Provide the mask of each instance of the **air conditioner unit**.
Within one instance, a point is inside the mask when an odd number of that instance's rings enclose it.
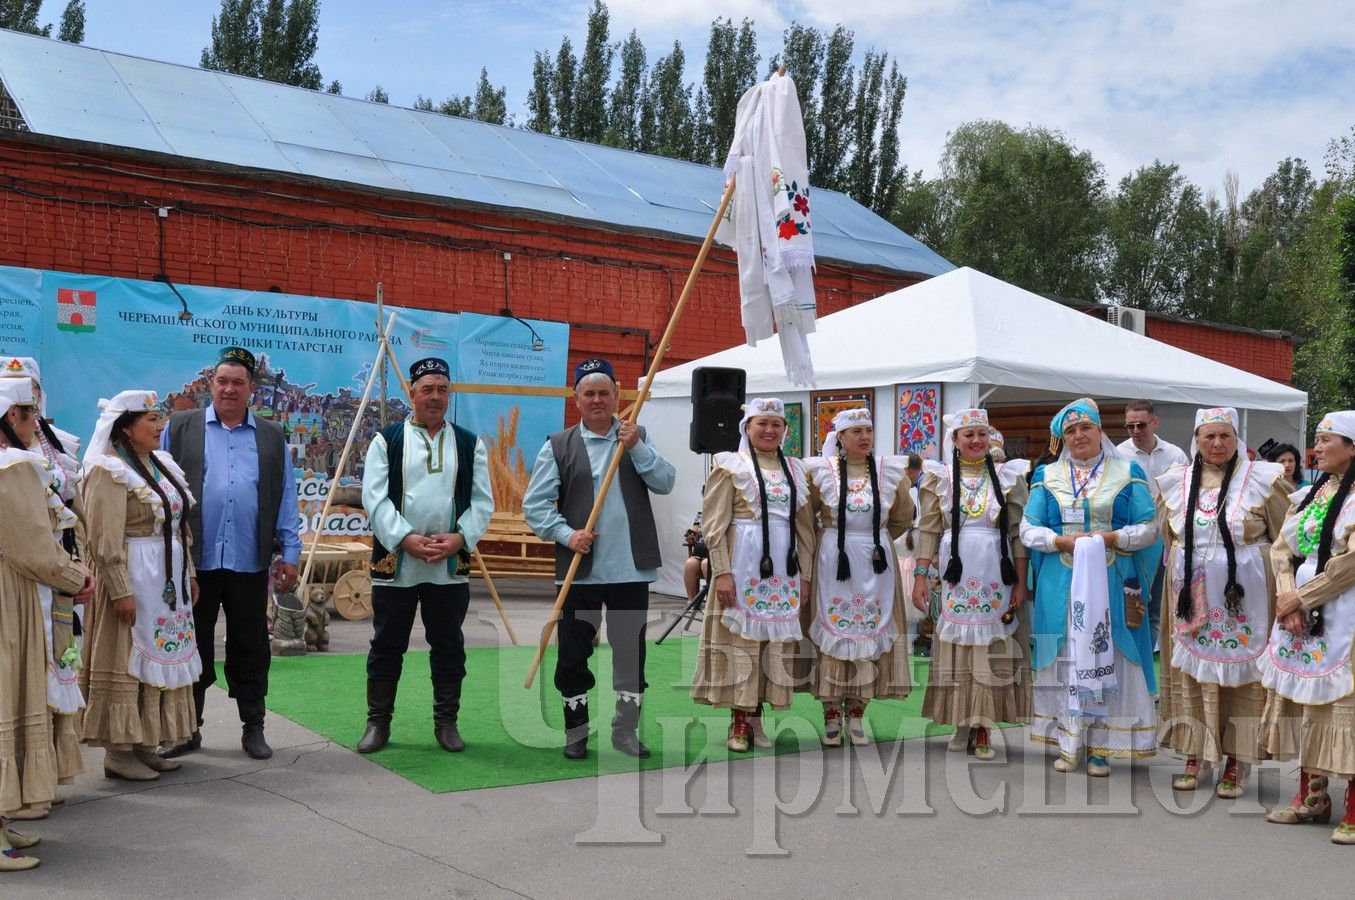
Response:
[[[1107,313],[1107,319],[1108,323],[1134,332],[1141,335],[1145,333],[1145,312],[1135,308],[1115,305],[1108,308]]]

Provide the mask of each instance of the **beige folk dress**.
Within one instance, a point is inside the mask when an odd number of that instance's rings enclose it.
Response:
[[[838,704],[862,705],[872,699],[905,699],[912,690],[904,592],[893,542],[912,526],[914,506],[905,482],[907,457],[876,456],[876,466],[881,508],[880,541],[885,550],[886,572],[877,574],[872,567],[874,501],[866,462],[846,463],[848,488],[845,549],[850,565],[850,579],[838,582],[838,511],[842,458],[817,457],[806,462],[812,505],[820,525],[811,598],[809,635],[817,650],[807,687],[826,707]]]
[[[84,675],[87,703],[83,732],[83,743],[115,751],[146,750],[186,742],[197,724],[191,689],[202,669],[194,631],[190,587],[193,570],[190,556],[180,540],[180,520],[194,500],[180,495],[164,477],[158,479],[173,508],[167,513],[159,497],[132,467],[116,455],[87,456],[83,486],[90,559],[97,581],[95,597],[89,607]],[[162,527],[173,528],[173,575],[177,596],[174,610],[163,598],[165,575]],[[153,473],[171,472],[177,484],[186,485],[186,477],[166,452],[141,458],[144,466]],[[113,600],[130,595],[136,598],[136,624],[128,627],[114,613]]]
[[[1264,719],[1268,752],[1277,760],[1298,759],[1302,769],[1319,775],[1348,780],[1355,779],[1355,675],[1352,670],[1355,641],[1355,493],[1348,498],[1341,510],[1329,509],[1327,515],[1337,517],[1329,560],[1321,575],[1315,575],[1317,552],[1306,555],[1300,550],[1300,532],[1308,532],[1306,539],[1314,544],[1322,522],[1294,511],[1308,491],[1306,487],[1289,496],[1293,504],[1271,552],[1277,595],[1296,589],[1304,610],[1322,609],[1323,634],[1292,634],[1275,622],[1266,651],[1260,658],[1262,679],[1267,691]],[[1334,494],[1340,478],[1332,476],[1317,497],[1319,501]],[[1292,562],[1295,557],[1304,559],[1296,570]]]
[[[1163,648],[1159,684],[1159,745],[1183,756],[1217,764],[1226,756],[1250,765],[1265,758],[1261,722],[1266,697],[1259,666],[1274,617],[1274,593],[1270,562],[1270,545],[1279,535],[1289,503],[1281,464],[1240,461],[1230,481],[1225,517],[1234,540],[1236,576],[1245,593],[1236,615],[1228,611],[1224,598],[1228,566],[1217,523],[1224,469],[1203,463],[1194,522],[1193,604],[1191,621],[1182,623],[1176,617],[1177,599],[1185,578],[1184,539],[1191,473],[1190,467],[1177,464],[1157,478],[1166,550],[1159,647]]]
[[[778,457],[774,453],[717,453],[704,495],[701,525],[710,554],[710,584],[723,573],[734,576],[737,601],[732,609],[722,610],[712,588],[707,600],[696,670],[691,693],[696,703],[757,713],[765,702],[778,711],[789,707],[799,669],[797,649],[802,636],[812,570],[814,540],[813,519],[803,461],[791,457],[786,460],[795,481],[796,507],[792,515],[788,488]],[[760,579],[758,569],[762,551],[761,504],[752,455],[762,472],[768,496],[768,538],[774,569],[772,579]],[[786,575],[790,531],[787,525],[794,519],[799,574],[793,578]]]
[[[929,681],[922,714],[936,723],[956,726],[1001,722],[1028,723],[1031,713],[1031,689],[1028,612],[1021,610],[1008,623],[1002,620],[1010,608],[1010,588],[1002,584],[996,496],[985,463],[961,463],[962,517],[959,539],[965,574],[955,587],[942,583],[943,594]],[[932,559],[938,571],[945,571],[951,554],[950,544],[953,476],[949,465],[929,462],[919,485],[919,559]],[[1007,511],[1009,554],[1013,560],[1028,555],[1019,535],[1028,490],[1024,479],[1030,462],[1015,460],[995,466]]]
[[[53,528],[49,490],[39,473],[42,457],[8,447],[0,452],[0,496],[4,497],[4,515],[0,517],[0,813],[51,803],[55,795],[57,764],[47,697],[46,628],[38,585],[43,584],[72,595],[84,586],[84,569],[49,538]]]

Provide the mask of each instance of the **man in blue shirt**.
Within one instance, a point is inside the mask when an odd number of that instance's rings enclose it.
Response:
[[[578,425],[550,436],[537,457],[522,505],[525,521],[541,539],[556,543],[556,583],[561,583],[575,552],[584,555],[561,612],[555,686],[562,693],[566,731],[564,754],[569,759],[585,759],[589,728],[588,693],[596,683],[588,664],[605,606],[608,639],[613,651],[613,686],[617,693],[616,713],[612,723],[612,746],[629,756],[646,757],[651,753],[639,740],[637,732],[643,691],[649,584],[656,580],[661,558],[649,493],[669,494],[675,483],[675,467],[660,456],[635,423],[616,419],[617,388],[612,365],[603,359],[582,362],[575,371],[575,401],[582,418]],[[618,444],[626,449],[593,531],[584,529],[600,485]]]
[[[188,515],[201,594],[193,615],[204,672],[194,688],[199,729],[202,724],[206,688],[215,682],[214,636],[219,611],[226,615],[225,674],[230,696],[236,699],[242,726],[242,747],[251,758],[268,759],[273,753],[264,738],[265,701],[270,658],[267,619],[269,569],[276,546],[281,553],[276,589],[283,593],[294,588],[301,551],[297,487],[281,427],[251,414],[247,406],[254,389],[255,358],[248,350],[233,346],[221,352],[210,379],[211,405],[204,409],[175,413],[162,433],[162,444],[186,472],[189,490],[199,499]],[[167,759],[199,749],[201,742],[200,730],[195,730],[188,742],[162,751]]]

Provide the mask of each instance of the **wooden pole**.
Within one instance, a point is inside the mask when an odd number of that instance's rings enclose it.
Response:
[[[335,471],[332,476],[315,532],[315,537],[306,556],[303,571],[297,587],[297,595],[304,597],[304,590],[308,583],[313,564],[314,555],[317,548],[327,515],[331,507],[338,480],[345,467],[350,452],[378,375],[381,359],[379,352],[368,375],[364,391]],[[392,313],[379,339],[384,344],[397,318],[398,313]]]
[[[683,312],[712,245],[718,227],[724,216],[733,194],[735,182],[731,176],[677,303],[671,315],[636,401],[629,411],[626,421],[635,422],[652,388],[652,384],[663,361]],[[551,615],[543,629],[536,653],[523,686],[530,690],[583,555],[575,552],[557,595]],[[619,442],[599,489],[592,509],[583,530],[591,532],[595,526],[608,492],[626,449]]]
[[[471,555],[477,564],[507,632],[513,645],[517,645],[519,641],[509,620],[503,603],[486,564],[477,549],[471,549]],[[388,357],[407,397],[413,402],[411,387],[394,355],[393,348],[383,340],[384,353],[377,357],[384,363]]]

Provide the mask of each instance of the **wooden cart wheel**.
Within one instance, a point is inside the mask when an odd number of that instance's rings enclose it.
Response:
[[[372,583],[369,575],[366,571],[354,569],[343,574],[334,585],[332,599],[336,612],[346,620],[360,620],[369,618],[372,614]]]

